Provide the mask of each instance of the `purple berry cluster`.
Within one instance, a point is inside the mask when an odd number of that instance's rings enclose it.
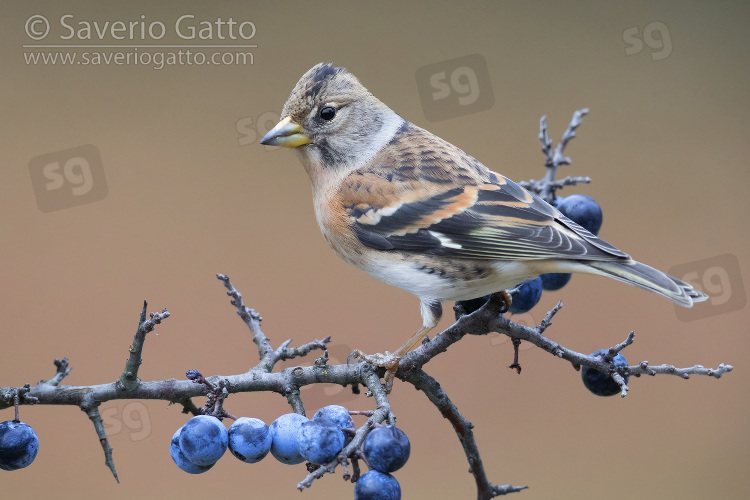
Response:
[[[268,426],[261,419],[244,417],[239,418],[227,429],[219,419],[212,416],[202,415],[192,418],[173,435],[170,446],[170,453],[175,464],[184,471],[193,474],[199,474],[210,470],[228,448],[233,456],[246,463],[254,463],[261,460],[269,453],[281,463],[292,465],[307,462],[317,465],[325,465],[335,460],[344,447],[353,437],[356,429],[353,419],[345,407],[330,404],[318,410],[311,419],[296,413],[281,415]],[[378,426],[370,432],[365,440],[362,451],[370,470],[359,478],[355,487],[355,500],[397,500],[401,498],[400,484],[391,474],[402,467],[409,458],[410,444],[404,432],[392,425]]]

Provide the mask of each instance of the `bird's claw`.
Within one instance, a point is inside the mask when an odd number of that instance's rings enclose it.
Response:
[[[384,377],[386,393],[390,393],[393,385],[393,381],[401,359],[401,357],[387,351],[384,353],[377,353],[368,355],[357,349],[350,354],[347,359],[347,364],[351,364],[352,360],[361,360],[373,366],[385,368],[386,372]]]

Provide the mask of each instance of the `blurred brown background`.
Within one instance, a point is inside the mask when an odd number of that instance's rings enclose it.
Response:
[[[747,2],[504,2],[405,4],[398,3],[124,2],[4,2],[0,5],[1,119],[0,222],[2,229],[0,387],[51,378],[54,358],[68,356],[74,369],[65,383],[77,385],[113,382],[122,370],[144,298],[153,312],[167,306],[172,315],[146,342],[141,379],[181,378],[190,367],[208,374],[238,374],[256,363],[257,352],[214,274],[228,273],[251,306],[263,314],[265,331],[276,344],[292,336],[296,344],[331,334],[339,361],[354,347],[370,352],[393,349],[419,326],[418,300],[343,264],[325,244],[314,219],[308,180],[292,151],[265,149],[256,141],[272,123],[300,75],[320,60],[346,66],[376,95],[404,117],[454,143],[503,174],[519,181],[544,175],[537,136],[539,116],[547,114],[552,138],[558,140],[575,109],[591,108],[568,152],[574,163],[561,174],[592,176],[593,184],[563,191],[590,194],[602,204],[605,221],[600,235],[645,262],[665,270],[686,265],[719,299],[682,322],[669,302],[611,280],[578,275],[562,292],[544,294],[541,304],[520,320],[537,323],[559,298],[566,304],[547,334],[568,347],[586,352],[618,343],[633,329],[637,342],[624,352],[629,360],[680,365],[732,363],[736,370],[722,379],[661,377],[631,380],[628,398],[597,398],[586,391],[570,365],[534,348],[522,351],[523,376],[506,368],[513,358],[510,344],[499,338],[467,338],[427,366],[472,423],[491,481],[532,486],[518,498],[631,498],[644,494],[666,498],[747,498],[750,337],[744,297],[750,270],[747,200],[749,44]],[[295,484],[305,476],[304,466],[287,467],[270,458],[249,466],[227,455],[207,474],[192,477],[175,468],[168,454],[169,439],[186,417],[164,402],[120,401],[103,404],[121,484],[114,484],[89,421],[76,407],[22,407],[22,419],[35,427],[42,444],[32,467],[0,476],[4,497],[184,498],[216,493],[264,498],[298,498]],[[396,383],[392,405],[412,443],[412,459],[397,475],[406,498],[474,498],[474,487],[463,452],[447,421],[412,387]],[[22,47],[34,44],[99,44],[119,47],[71,51],[134,52],[133,44],[233,44],[257,44],[253,49],[192,49],[200,53],[250,51],[254,64],[164,66],[28,64],[25,58],[49,49]],[[478,53],[490,78],[478,81],[484,109],[428,122],[431,89],[415,78],[420,68]],[[81,22],[164,22],[164,38],[136,40],[60,38],[70,34],[59,21],[64,14],[77,33]],[[258,31],[251,40],[185,40],[175,36],[174,21],[189,13],[198,21],[252,21]],[[290,409],[282,396],[245,393],[228,399],[229,411],[270,421]],[[306,393],[308,411],[334,401],[364,411],[374,404],[363,396],[353,399],[335,388],[317,388]],[[353,498],[352,487],[335,475],[318,482],[303,498]],[[95,173],[88,185],[79,162],[63,167],[79,153]],[[176,52],[179,48],[139,48],[137,53]],[[458,98],[468,80],[458,80],[451,90]],[[51,32],[38,42],[43,24],[44,15]],[[40,182],[38,167],[54,164]],[[64,194],[80,183],[84,195]]]

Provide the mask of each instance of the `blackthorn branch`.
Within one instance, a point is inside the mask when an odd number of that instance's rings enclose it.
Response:
[[[166,309],[147,315],[147,306],[144,302],[124,370],[116,381],[99,385],[83,386],[60,385],[71,371],[67,357],[55,361],[56,373],[50,380],[20,387],[0,388],[0,409],[15,407],[17,420],[19,406],[32,404],[77,406],[91,419],[105,456],[105,463],[119,483],[113,456],[99,410],[100,404],[119,399],[160,399],[179,404],[187,414],[235,418],[223,409],[225,396],[234,393],[265,391],[274,392],[286,398],[295,414],[305,415],[304,403],[300,395],[301,387],[321,383],[336,384],[350,388],[357,394],[360,384],[366,387],[375,404],[375,410],[351,410],[350,414],[367,416],[367,421],[355,431],[346,429],[348,442],[333,460],[326,464],[311,467],[308,474],[296,486],[301,490],[309,487],[318,479],[342,465],[344,479],[354,482],[360,478],[360,461],[365,459],[361,450],[370,431],[382,423],[394,424],[396,419],[381,381],[382,371],[367,364],[328,365],[327,346],[330,336],[294,347],[288,339],[275,348],[261,329],[262,316],[244,304],[242,295],[231,283],[228,275],[218,274],[238,314],[250,331],[253,342],[257,345],[259,362],[244,373],[228,376],[204,376],[194,370],[188,371],[186,380],[141,381],[138,377],[146,336],[171,315]],[[423,369],[427,363],[467,335],[486,335],[493,332],[508,336],[516,348],[521,341],[526,341],[555,356],[566,360],[577,370],[587,366],[607,375],[618,384],[623,397],[629,392],[625,380],[630,376],[669,374],[686,379],[692,374],[718,378],[733,369],[731,365],[720,364],[717,368],[706,368],[700,365],[684,368],[666,364],[651,366],[646,360],[632,366],[616,366],[612,359],[634,342],[635,335],[631,331],[624,341],[608,349],[600,356],[582,354],[552,341],[544,335],[562,306],[560,301],[535,328],[519,325],[501,316],[511,304],[510,293],[503,291],[493,295],[471,313],[458,302],[455,307],[456,322],[403,357],[395,377],[420,390],[451,424],[461,444],[475,480],[478,500],[484,500],[523,490],[527,486],[493,485],[487,477],[472,429],[473,425],[465,419],[437,381]],[[584,109],[575,112],[569,126],[554,151],[547,130],[546,117],[541,117],[539,134],[547,172],[543,180],[520,183],[550,202],[554,202],[555,191],[565,186],[591,182],[588,177],[569,177],[555,181],[557,167],[572,163],[563,153],[588,110]],[[309,366],[293,366],[273,373],[277,363],[304,357],[317,349],[324,353]],[[203,410],[192,402],[194,397],[207,397]],[[512,366],[521,371],[517,356]]]

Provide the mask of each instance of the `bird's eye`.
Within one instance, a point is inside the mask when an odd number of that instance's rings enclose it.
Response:
[[[336,108],[330,106],[326,106],[321,109],[319,113],[320,118],[324,120],[329,121],[333,119],[335,117],[336,113]]]

